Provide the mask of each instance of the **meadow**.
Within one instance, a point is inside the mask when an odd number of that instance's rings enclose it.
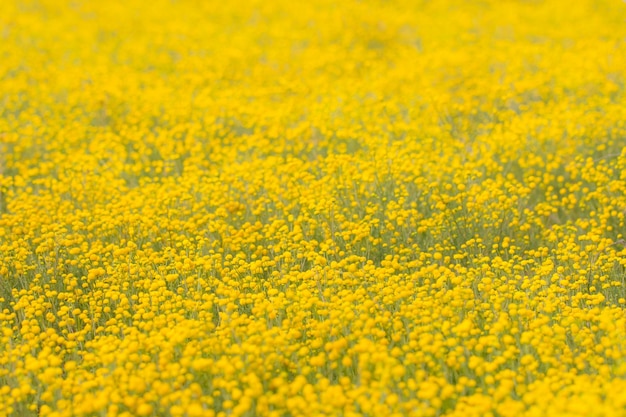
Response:
[[[625,416],[626,408],[626,2],[614,0],[443,0],[251,1],[158,0],[4,0],[0,2],[0,416],[87,417],[422,416],[426,417]]]

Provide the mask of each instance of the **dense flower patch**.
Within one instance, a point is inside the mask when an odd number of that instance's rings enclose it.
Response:
[[[113,1],[7,0],[0,7],[0,415],[29,416],[451,416],[624,415],[626,408],[626,150],[626,3],[606,0],[547,1],[286,1],[117,0]]]

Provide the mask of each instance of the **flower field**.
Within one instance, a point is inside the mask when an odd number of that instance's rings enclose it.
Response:
[[[0,2],[0,416],[160,416],[171,417],[392,416],[626,416],[626,2],[609,0],[511,0],[466,2],[459,0],[236,1],[172,0],[4,0]]]

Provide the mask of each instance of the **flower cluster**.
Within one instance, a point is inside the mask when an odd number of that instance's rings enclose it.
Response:
[[[626,404],[626,150],[626,23],[626,3],[608,0],[482,1],[252,1],[211,2],[192,0],[116,0],[101,2],[58,0],[4,1],[0,15],[0,398],[0,416],[102,416],[451,416],[623,415]]]

